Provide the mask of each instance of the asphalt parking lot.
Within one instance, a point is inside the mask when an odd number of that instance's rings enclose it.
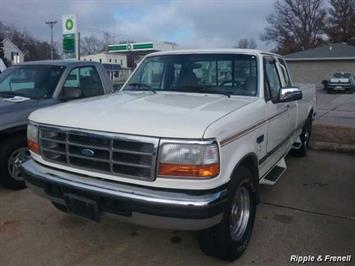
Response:
[[[350,127],[355,127],[355,93],[351,94],[345,93],[339,93],[327,94],[326,91],[321,88],[316,89],[317,95],[317,116],[316,123],[331,125]]]
[[[47,201],[36,196],[26,189],[17,192],[0,189],[0,265],[225,265],[225,263],[206,256],[199,250],[194,232],[177,232],[145,228],[122,223],[112,218],[106,218],[100,224],[88,221],[58,211]],[[287,157],[288,169],[286,173],[274,187],[261,187],[261,202],[258,207],[256,222],[250,244],[245,254],[231,265],[288,265],[291,254],[302,255],[355,255],[355,155],[311,150],[306,158],[296,158],[291,156]]]

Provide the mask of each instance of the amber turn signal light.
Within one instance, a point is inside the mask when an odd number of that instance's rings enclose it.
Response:
[[[35,142],[31,140],[27,140],[29,150],[35,153],[39,154],[39,147],[38,143]]]
[[[159,171],[158,175],[161,176],[180,177],[190,179],[199,178],[203,179],[204,178],[211,178],[217,176],[219,173],[219,164],[217,163],[212,164],[208,165],[195,165],[173,164],[161,163],[159,166]]]

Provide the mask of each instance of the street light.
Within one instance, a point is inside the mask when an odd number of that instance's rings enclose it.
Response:
[[[49,25],[51,30],[51,60],[53,60],[54,49],[53,42],[53,29],[55,25],[58,22],[56,21],[46,21],[45,24]]]

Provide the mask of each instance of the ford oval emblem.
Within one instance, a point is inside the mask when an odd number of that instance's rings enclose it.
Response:
[[[95,154],[96,153],[92,150],[87,148],[85,148],[81,150],[81,154],[88,157],[93,157]]]

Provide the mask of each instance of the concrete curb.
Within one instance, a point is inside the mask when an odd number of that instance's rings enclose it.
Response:
[[[313,149],[322,150],[326,150],[344,152],[355,152],[355,127],[347,127],[336,125],[330,125],[314,123],[312,133],[311,145]]]
[[[355,145],[344,144],[325,142],[315,141],[311,141],[311,148],[314,150],[322,150],[340,152],[355,153]]]

